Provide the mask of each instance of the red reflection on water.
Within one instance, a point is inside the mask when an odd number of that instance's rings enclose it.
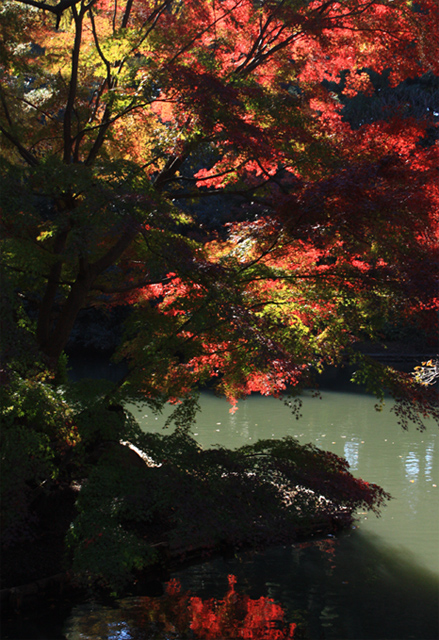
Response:
[[[190,629],[195,638],[202,640],[217,640],[225,638],[242,638],[248,640],[289,640],[293,638],[296,624],[285,622],[283,608],[269,597],[253,599],[248,596],[237,593],[235,589],[236,579],[235,575],[228,575],[229,588],[224,598],[220,600],[213,598],[204,600],[181,590],[181,586],[178,580],[172,580],[167,584],[165,598],[157,599],[145,599],[149,620],[159,624],[169,633],[183,633]]]

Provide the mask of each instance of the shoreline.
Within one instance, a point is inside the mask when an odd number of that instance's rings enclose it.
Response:
[[[0,614],[2,619],[6,617],[12,618],[16,616],[35,613],[37,608],[40,614],[44,609],[48,611],[60,606],[67,601],[71,604],[76,604],[90,599],[90,594],[85,593],[84,588],[76,586],[72,577],[67,570],[59,573],[23,584],[4,588],[0,590]],[[133,596],[148,595],[148,585],[166,582],[170,579],[172,573],[186,567],[202,563],[216,557],[226,556],[233,553],[257,548],[247,544],[226,549],[219,545],[215,547],[209,547],[189,548],[172,553],[167,542],[161,542],[151,546],[158,548],[160,556],[158,562],[142,571],[135,576],[132,584],[119,594],[117,598]],[[342,532],[349,528],[351,524],[344,526],[334,518],[332,523],[320,521],[297,530],[292,540],[280,542],[276,540],[263,544],[260,548],[267,548],[280,544],[291,545],[311,541],[319,540]],[[99,594],[93,594],[92,598],[100,600]],[[107,596],[101,599],[107,601]]]

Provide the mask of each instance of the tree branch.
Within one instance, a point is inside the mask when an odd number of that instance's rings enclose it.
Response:
[[[37,166],[39,163],[35,156],[28,151],[18,140],[1,125],[0,126],[0,131],[16,148],[19,153],[26,162],[31,166]]]
[[[74,46],[72,52],[72,57],[71,72],[68,95],[63,121],[64,157],[64,162],[70,165],[72,158],[73,139],[71,134],[72,126],[72,117],[77,91],[79,64],[79,59],[82,36],[82,31],[84,11],[83,7],[78,15],[75,5],[72,8],[76,29],[75,34]]]
[[[126,28],[128,23],[131,11],[132,10],[133,0],[127,0],[127,2],[124,13],[122,21],[122,28]]]
[[[148,279],[144,279],[128,285],[117,287],[106,287],[102,285],[93,285],[90,290],[98,291],[104,294],[109,294],[107,295],[126,293],[133,290],[143,288],[151,285],[158,284],[167,284],[172,281],[173,278],[167,277],[169,278],[163,278],[152,280]]]
[[[132,222],[130,226],[122,233],[116,243],[99,259],[89,265],[89,270],[93,277],[93,281],[104,271],[116,262],[116,261],[124,252],[128,248],[140,231],[139,227],[136,223]]]
[[[54,13],[58,17],[58,21],[62,14],[65,10],[72,7],[77,4],[78,4],[83,0],[62,0],[58,4],[54,5],[48,4],[45,2],[39,2],[36,0],[17,0],[15,1],[27,6],[31,6],[40,9]]]
[[[71,287],[70,292],[62,308],[55,326],[49,337],[41,346],[46,355],[56,364],[68,340],[78,314],[84,305],[88,294],[98,276],[109,267],[116,262],[132,242],[138,232],[138,228],[133,226],[125,231],[114,245],[99,259],[90,265],[85,259],[80,259],[78,274],[75,281]]]

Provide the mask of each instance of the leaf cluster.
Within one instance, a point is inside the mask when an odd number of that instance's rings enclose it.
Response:
[[[78,440],[77,431],[72,419],[72,411],[50,385],[40,379],[23,379],[17,374],[9,374],[8,379],[4,379],[0,392],[0,417],[2,427],[0,437],[1,471],[0,491],[2,520],[2,546],[16,544],[35,537],[38,523],[33,504],[40,494],[50,490],[58,483],[66,480],[66,454]]]

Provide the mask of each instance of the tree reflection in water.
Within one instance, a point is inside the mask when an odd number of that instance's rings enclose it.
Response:
[[[251,640],[297,640],[295,633],[298,624],[286,622],[283,608],[272,599],[268,597],[253,599],[246,595],[239,594],[235,589],[236,576],[228,575],[229,588],[222,601],[215,598],[205,599],[191,595],[191,591],[183,591],[179,581],[174,579],[167,583],[164,596],[158,598],[144,597],[123,601],[123,606],[119,609],[108,608],[104,616],[101,608],[98,617],[91,611],[80,619],[78,624],[67,635],[68,640],[176,640],[190,639],[209,640],[240,639]]]
[[[75,607],[63,631],[67,640],[291,640],[410,640],[435,640],[439,639],[438,612],[438,575],[419,564],[408,548],[388,545],[380,536],[356,529],[335,538],[324,538],[290,546],[273,547],[260,552],[243,552],[231,558],[218,557],[208,562],[182,568],[168,584],[164,595],[160,597],[133,597],[119,600],[116,608],[82,604]],[[60,635],[11,635],[6,631],[4,638],[48,638],[59,639]]]

